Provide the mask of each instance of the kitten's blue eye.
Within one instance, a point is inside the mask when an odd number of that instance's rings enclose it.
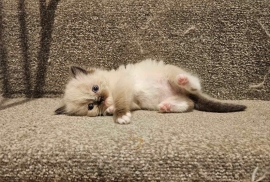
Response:
[[[94,104],[93,103],[89,103],[91,104],[88,104],[88,110],[92,110],[94,108]]]
[[[94,85],[92,88],[92,91],[96,93],[99,89],[98,85]]]

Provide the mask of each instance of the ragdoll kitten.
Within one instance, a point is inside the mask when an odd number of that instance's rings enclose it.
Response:
[[[162,113],[179,112],[186,112],[195,109],[203,111],[216,112],[232,112],[245,110],[246,106],[242,105],[224,103],[212,99],[202,93],[199,79],[193,75],[176,66],[166,64],[152,60],[146,60],[139,63],[121,66],[116,70],[107,71],[100,69],[91,69],[87,70],[77,67],[71,67],[72,78],[66,86],[63,101],[63,106],[59,108],[54,113],[61,114],[87,116],[92,116],[113,115],[114,121],[120,124],[125,124],[130,123],[131,117],[131,111],[141,109],[152,110],[156,110]]]

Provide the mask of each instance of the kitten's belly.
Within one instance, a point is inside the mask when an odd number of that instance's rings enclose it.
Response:
[[[161,76],[153,76],[155,77],[149,76],[151,77],[146,77],[138,79],[138,77],[135,81],[135,99],[140,107],[143,109],[156,110],[159,103],[170,97],[175,95],[175,93],[172,89],[166,78]]]

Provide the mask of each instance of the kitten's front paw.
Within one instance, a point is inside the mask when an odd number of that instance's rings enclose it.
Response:
[[[116,121],[117,123],[122,124],[129,124],[131,120],[131,114],[132,113],[128,112],[126,114],[121,117],[117,118]]]
[[[109,106],[106,110],[106,114],[108,114],[112,115],[113,114],[115,109],[113,105]]]

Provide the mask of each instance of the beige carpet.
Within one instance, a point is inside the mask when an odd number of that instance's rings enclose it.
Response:
[[[110,116],[93,118],[87,117],[79,117],[60,115],[54,115],[54,110],[60,103],[60,99],[45,99],[47,98],[29,100],[19,99],[2,100],[0,114],[0,181],[140,181],[252,181],[252,173],[256,180],[266,174],[264,181],[270,181],[270,101],[233,101],[237,103],[245,104],[249,107],[245,112],[231,113],[209,113],[197,111],[179,114],[162,114],[151,111],[137,111],[133,113],[131,124],[125,125],[115,124]]]

